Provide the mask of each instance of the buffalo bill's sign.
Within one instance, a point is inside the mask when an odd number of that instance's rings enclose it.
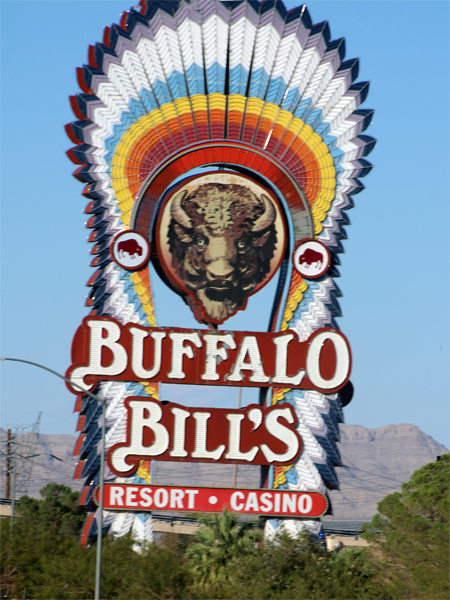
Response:
[[[147,328],[131,323],[123,326],[111,317],[86,317],[75,335],[72,348],[72,366],[68,369],[67,378],[88,390],[100,380],[201,384],[264,387],[284,387],[310,389],[332,394],[342,388],[349,379],[351,368],[351,354],[349,345],[344,335],[335,329],[327,328],[318,329],[304,342],[299,342],[296,333],[291,330],[279,333],[203,330],[193,330],[174,328]],[[79,388],[70,388],[74,392],[79,394]]]
[[[257,515],[312,518],[318,518],[326,513],[328,506],[327,498],[320,493],[303,491],[296,492],[288,491],[279,492],[263,490],[195,487],[182,487],[147,485],[136,485],[113,483],[104,485],[104,508],[108,510],[140,511],[147,511],[156,510],[160,511],[203,512],[221,512],[225,509],[230,512]],[[99,488],[94,491],[94,499],[98,505]]]
[[[242,463],[247,464],[281,465],[290,464],[300,456],[302,446],[300,437],[295,428],[298,424],[296,415],[290,404],[266,408],[256,405],[251,405],[242,410],[238,409],[224,409],[190,408],[173,403],[162,404],[156,400],[139,397],[132,397],[125,400],[127,411],[127,441],[116,444],[109,450],[107,459],[111,470],[120,476],[130,475],[143,459],[151,460]]]

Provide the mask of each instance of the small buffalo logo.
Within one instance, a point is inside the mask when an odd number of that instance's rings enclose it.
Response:
[[[117,252],[119,257],[123,259],[124,257],[124,253],[128,254],[130,258],[135,258],[137,255],[141,257],[143,253],[143,249],[142,248],[135,239],[128,239],[119,242],[117,246]]]
[[[321,268],[324,260],[323,254],[314,250],[310,248],[308,248],[300,255],[299,260],[300,264],[309,267],[316,262],[316,268]]]
[[[292,258],[295,269],[304,277],[308,279],[316,279],[323,276],[327,271],[330,265],[331,257],[328,249],[321,241],[310,239],[303,239],[298,242]]]

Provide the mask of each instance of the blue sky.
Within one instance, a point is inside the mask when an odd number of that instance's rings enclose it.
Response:
[[[376,148],[369,158],[376,168],[364,180],[367,189],[355,197],[356,207],[348,213],[350,220],[338,285],[343,293],[341,327],[353,346],[355,398],[345,411],[346,422],[374,428],[393,423],[412,423],[449,447],[448,391],[449,323],[448,313],[449,3],[445,1],[335,1],[307,3],[314,22],[329,21],[333,38],[346,37],[347,58],[360,57],[360,81],[371,80],[371,89],[364,107],[376,109],[373,124],[366,133],[379,139]],[[2,195],[2,355],[37,361],[63,373],[69,364],[71,339],[85,313],[86,283],[91,274],[82,185],[71,176],[74,168],[64,153],[71,145],[62,127],[73,119],[67,97],[78,91],[74,69],[86,62],[88,45],[102,39],[103,26],[119,21],[121,12],[131,6],[123,1],[0,1],[1,27],[2,141],[1,145]],[[74,398],[57,378],[27,365],[2,363],[2,427],[31,424],[42,410],[42,433],[74,433],[76,417],[73,413]],[[237,406],[237,389],[163,386],[162,397],[193,405]],[[179,298],[161,283],[155,282],[156,312],[159,325],[195,326],[195,322]],[[249,309],[228,323],[233,329],[265,330],[273,291],[269,285],[249,302]],[[254,401],[254,392],[243,389],[243,403]]]

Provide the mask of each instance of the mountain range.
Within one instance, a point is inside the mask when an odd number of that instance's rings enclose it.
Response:
[[[341,489],[329,492],[334,515],[325,517],[325,521],[370,521],[377,509],[377,503],[386,495],[401,489],[401,484],[409,480],[413,472],[428,463],[436,460],[437,456],[447,453],[448,449],[423,432],[416,426],[408,424],[395,424],[373,429],[369,429],[358,425],[340,425],[341,440],[339,447],[344,466],[337,469]],[[71,435],[53,435],[39,434],[34,438],[30,433],[16,436],[17,462],[16,498],[27,492],[32,497],[39,497],[39,490],[51,481],[65,484],[79,491],[82,486],[81,482],[71,479],[78,459],[72,455],[76,437]],[[153,480],[155,484],[233,486],[233,465],[197,463],[175,463],[154,461]],[[237,469],[237,487],[255,488],[259,486],[259,467],[239,465]],[[0,484],[0,496],[5,498],[5,455],[2,451],[2,478]],[[0,430],[0,443],[4,452],[6,443],[6,433]]]

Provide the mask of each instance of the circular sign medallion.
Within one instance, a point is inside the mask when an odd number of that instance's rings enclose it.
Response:
[[[220,324],[240,310],[245,309],[248,297],[257,292],[269,282],[279,267],[284,254],[286,241],[286,229],[278,199],[271,190],[247,176],[230,171],[220,170],[192,176],[182,181],[165,198],[158,217],[155,239],[159,263],[170,286],[186,297],[197,319],[202,322]]]
[[[322,243],[316,240],[310,239],[303,239],[298,242],[292,256],[293,263],[296,270],[306,279],[315,279],[321,277],[329,268],[331,260],[331,256],[327,247]]]
[[[111,245],[111,254],[114,261],[122,268],[131,271],[140,269],[148,262],[150,254],[150,246],[148,240],[142,235],[136,231],[132,230],[126,230],[116,235],[113,239]]]

